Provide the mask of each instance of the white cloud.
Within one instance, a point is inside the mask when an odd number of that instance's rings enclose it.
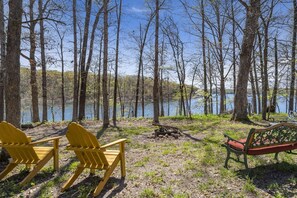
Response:
[[[129,10],[130,12],[139,13],[144,13],[150,11],[148,9],[144,8],[138,8],[133,6],[133,8],[132,6]]]

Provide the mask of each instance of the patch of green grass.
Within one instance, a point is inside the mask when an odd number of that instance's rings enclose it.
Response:
[[[215,181],[212,179],[208,179],[206,182],[199,184],[199,189],[202,191],[209,191],[209,189],[210,189],[215,185]]]
[[[148,163],[150,158],[147,156],[143,158],[139,161],[138,161],[133,165],[136,167],[144,167],[147,163],[147,161]]]
[[[130,147],[133,148],[144,149],[145,150],[150,149],[151,145],[150,143],[146,143],[146,144],[134,142],[131,144],[130,143]]]
[[[234,172],[227,169],[223,167],[220,167],[220,168],[219,172],[222,178],[226,178],[227,179],[236,177],[236,174]]]
[[[74,161],[76,162],[72,162],[68,168],[69,171],[74,171],[77,167],[79,165],[79,161]]]
[[[247,179],[243,187],[243,188],[246,192],[250,192],[251,193],[256,194],[256,188],[254,184],[253,185],[253,180],[248,177],[247,178]]]
[[[168,187],[164,188],[166,187],[161,187],[161,191],[163,194],[164,195],[168,197],[172,197],[173,193],[173,191],[171,187]]]
[[[176,153],[178,149],[176,148],[166,148],[162,151],[162,155],[176,154]]]
[[[21,186],[16,183],[14,182],[16,181],[3,180],[5,181],[0,184],[0,197],[12,197],[20,193],[21,193]]]
[[[48,182],[47,182],[41,187],[39,197],[44,198],[50,197],[49,195],[51,194],[50,191],[51,188],[55,186],[55,185],[54,181],[50,181]]]
[[[158,197],[158,194],[154,192],[155,191],[149,188],[147,188],[143,190],[140,195],[140,198],[154,198]]]
[[[178,194],[174,194],[174,198],[189,198],[190,196],[188,194],[184,193],[176,193]]]
[[[199,144],[188,141],[186,143],[185,141],[182,145],[182,149],[181,147],[183,153],[186,154],[190,154],[198,152],[200,152],[196,149],[199,148],[200,148],[201,143],[199,146]]]
[[[132,127],[128,127],[122,128],[122,129],[121,133],[126,135],[129,136],[133,136],[142,134],[148,132],[152,131],[153,130],[149,127],[139,126],[135,127],[137,126],[130,126]]]
[[[269,183],[268,188],[269,190],[276,191],[279,189],[279,184],[275,182],[270,184]]]
[[[130,174],[129,173],[128,178],[133,181],[134,180],[140,179],[139,178],[139,176],[134,174]]]
[[[292,185],[297,185],[297,178],[292,176],[292,178],[291,176],[288,180],[288,182],[294,184]]]
[[[151,171],[149,172],[145,172],[145,177],[149,178],[151,181],[151,182],[155,184],[159,184],[163,182],[164,180],[163,181],[163,176],[162,172],[161,174],[159,174],[155,171]]]
[[[204,152],[205,150],[203,158],[201,161],[202,165],[207,166],[215,166],[213,165],[217,164],[217,158],[214,153],[213,146],[214,145],[206,145],[204,148]]]
[[[197,178],[200,178],[204,176],[206,174],[201,170],[197,170],[196,174],[195,172],[193,176]]]
[[[184,164],[185,171],[186,170],[196,170],[197,168],[197,163],[196,163],[192,160],[186,160]]]
[[[281,193],[278,191],[277,191],[274,196],[276,198],[285,198],[287,196],[285,196]]]
[[[170,166],[168,162],[161,160],[159,160],[160,165],[164,167],[169,167]]]
[[[91,185],[80,185],[78,188],[78,193],[79,191],[78,197],[80,198],[84,198],[89,196],[94,189],[93,188]]]

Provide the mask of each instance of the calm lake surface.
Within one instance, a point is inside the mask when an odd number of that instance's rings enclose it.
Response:
[[[169,103],[164,101],[164,108],[165,116],[175,116],[179,114],[179,101],[171,101]],[[62,113],[61,108],[58,104],[52,108],[49,105],[48,110],[48,121],[62,121]],[[203,114],[203,98],[194,98],[191,102],[191,110],[192,114]],[[286,113],[287,105],[287,100],[285,97],[279,96],[277,105],[276,112]],[[22,114],[21,119],[22,123],[26,123],[31,122],[32,114],[30,109],[22,110]],[[153,104],[148,102],[145,106],[145,117],[149,118],[153,118]],[[86,119],[94,119],[94,111],[93,104],[87,104],[86,107]],[[226,94],[226,106],[228,111],[233,109],[233,104],[234,94]],[[67,104],[65,111],[65,120],[72,120],[72,104]],[[125,117],[132,117],[134,109],[134,102],[132,105],[126,104],[125,113]],[[216,99],[214,96],[213,101],[213,106],[214,114],[218,114],[216,113],[219,112],[219,105],[216,104]],[[142,115],[141,103],[138,108],[138,116]],[[40,118],[42,118],[42,108],[40,105]],[[249,96],[247,101],[251,102],[251,96]],[[110,118],[112,115],[112,111],[110,108]],[[118,116],[120,116],[119,107],[118,108]],[[218,103],[220,99],[218,95],[217,101],[218,99]],[[100,113],[101,115],[101,108]]]

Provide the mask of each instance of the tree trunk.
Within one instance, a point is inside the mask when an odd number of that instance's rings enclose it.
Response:
[[[118,66],[119,48],[119,43],[120,37],[119,39],[120,33],[121,18],[122,12],[122,0],[120,0],[119,8],[119,13],[117,13],[117,27],[116,50],[115,70],[114,83],[114,92],[113,97],[114,95],[113,102],[113,122],[114,126],[116,126],[116,122],[117,108],[117,98],[118,80]]]
[[[81,55],[80,68],[80,75],[81,83],[79,101],[79,114],[78,118],[79,120],[83,120],[85,117],[85,111],[86,91],[87,76],[86,65],[86,57],[88,41],[89,27],[90,18],[92,5],[92,0],[87,0],[86,3],[86,14],[84,26],[83,42]]]
[[[35,31],[36,21],[34,21],[34,4],[35,0],[30,0],[30,6],[29,4],[30,10],[30,22],[31,20],[29,27],[30,25],[30,58],[31,78],[30,82],[31,86],[31,91],[32,103],[32,107],[33,113],[32,122],[39,122],[39,112],[38,93],[37,75],[36,64],[35,56],[36,46],[36,38]]]
[[[5,33],[4,16],[4,11],[3,0],[0,0],[0,49],[0,59],[1,57],[0,64],[0,122],[4,120],[4,89],[5,67],[5,47],[6,37]]]
[[[65,83],[64,74],[64,60],[63,43],[64,35],[62,36],[59,32],[60,42],[60,48],[61,64],[62,68],[61,69],[61,77],[62,81],[61,86],[61,97],[62,113],[62,121],[66,120],[65,119],[65,87],[64,89],[65,84],[64,81]],[[58,29],[57,31],[59,31]]]
[[[258,26],[258,19],[260,15],[260,0],[250,0],[250,6],[244,4],[246,7],[246,20],[245,29],[243,37],[243,42],[241,47],[240,60],[240,65],[238,74],[236,90],[234,102],[234,110],[232,120],[240,121],[244,120],[248,120],[247,109],[247,95],[248,75],[251,65],[251,57],[253,49],[253,45],[256,33]],[[243,3],[243,1],[239,1]]]
[[[208,97],[207,80],[207,72],[206,53],[205,36],[205,21],[204,4],[204,0],[202,0],[201,3],[201,7],[202,25],[202,45],[203,63],[203,74],[204,94],[203,92],[204,98],[204,114],[207,115],[208,113]]]
[[[81,75],[81,87],[80,91],[81,95],[80,100],[80,107],[84,107],[84,111],[85,111],[86,97],[87,90],[88,74],[92,60],[93,54],[93,50],[95,35],[96,31],[99,21],[100,14],[102,13],[102,8],[100,8],[97,13],[92,27],[90,42],[89,49],[88,58],[86,64],[86,66],[83,73],[85,74],[83,75]],[[84,99],[82,99],[82,97],[84,94]],[[85,116],[85,113],[84,114]]]
[[[250,73],[250,78],[252,90],[252,98],[253,112],[256,113],[257,113],[257,102],[256,93],[255,82],[253,74],[253,69],[251,66]]]
[[[233,90],[235,94],[236,86],[236,35],[235,22],[234,5],[234,0],[232,0],[231,5],[232,24],[232,58],[233,74]]]
[[[43,102],[42,109],[43,107],[42,114],[42,122],[46,122],[48,120],[47,111],[48,113],[47,102],[47,80],[46,71],[47,73],[46,66],[45,48],[44,39],[44,32],[43,13],[43,0],[39,0],[38,4],[39,10],[39,15],[41,19],[40,22],[40,42],[41,58],[42,76],[42,98]]]
[[[164,117],[164,104],[163,87],[163,78],[164,68],[160,68],[160,85],[159,89],[160,103],[160,116]],[[161,58],[160,63],[161,66],[164,66],[165,62],[164,62],[165,40],[163,35],[163,39],[161,47],[161,51],[160,58]]]
[[[295,78],[296,72],[295,66],[296,58],[295,60],[296,50],[296,41],[297,23],[297,0],[293,0],[294,12],[294,21],[293,30],[292,43],[292,47],[291,54],[292,52],[291,61],[291,80],[290,85],[289,102],[289,111],[293,111],[294,101]]]
[[[139,90],[140,84],[140,77],[142,64],[144,44],[142,42],[142,28],[140,24],[140,43],[141,41],[140,48],[139,56],[138,65],[138,70],[137,75],[136,86],[135,105],[134,110],[135,108],[134,116],[137,117],[138,107]]]
[[[259,88],[258,77],[256,67],[256,61],[255,52],[255,48],[253,51],[253,68],[255,83],[256,92],[257,96],[258,109],[257,113],[259,114],[261,111],[261,96]]]
[[[140,45],[139,53],[138,72],[136,86],[135,106],[135,117],[137,117],[138,107],[139,94],[140,80],[140,74],[141,76],[141,82],[142,90],[141,88],[142,106],[142,117],[144,117],[144,77],[143,72],[144,74],[143,67],[143,56],[144,48],[146,43],[148,31],[153,18],[154,17],[150,16],[149,20],[145,27],[144,34],[143,36],[142,27],[140,24]]]
[[[160,73],[160,116],[163,117],[164,117],[164,102],[163,87],[163,72],[165,71],[161,70]]]
[[[9,16],[8,20],[7,43],[7,51],[5,63],[6,63],[6,72],[5,87],[6,95],[5,93],[6,109],[6,120],[12,124],[16,127],[20,127],[21,106],[20,89],[20,52],[22,16],[22,0],[9,0]],[[0,160],[3,161],[8,161],[8,155],[5,149],[2,149]]]
[[[273,92],[272,97],[272,107],[273,105],[276,109],[277,102],[277,98],[278,84],[278,52],[277,39],[275,36],[274,40],[275,46],[274,45],[275,57],[275,79]]]
[[[101,90],[101,69],[102,63],[101,65],[102,53],[103,37],[103,35],[101,35],[100,43],[99,58],[98,70],[97,83],[98,87],[97,94],[96,111],[96,119],[99,120],[100,118],[100,106]]]
[[[210,52],[210,48],[209,43],[208,41],[208,51],[207,55],[208,63],[209,77],[208,79],[210,87],[209,90],[209,97],[208,101],[209,99],[208,105],[209,103],[209,113],[212,114],[213,114],[213,97],[212,99],[213,91],[213,84],[212,80],[213,76],[213,68],[211,64]]]
[[[107,84],[108,82],[108,76],[107,72],[108,66],[108,2],[110,1],[106,0],[103,0],[104,18],[104,38],[103,57],[103,75],[102,82],[103,102],[103,128],[107,128],[109,125],[109,96]]]
[[[260,77],[262,81],[262,91],[263,93],[264,75],[264,64],[262,50],[262,39],[259,31],[257,29],[258,39],[259,52],[260,66]],[[264,110],[263,101],[265,100],[263,100],[261,92],[259,92],[259,95],[261,99],[261,112],[258,112],[263,114],[262,112],[267,110],[265,108]],[[266,111],[265,114],[266,116]]]
[[[73,94],[73,106],[72,121],[76,121],[77,120],[78,112],[78,93],[79,88],[78,83],[78,71],[77,54],[78,53],[77,46],[77,30],[76,13],[76,0],[73,0],[73,21],[73,26],[74,44],[74,69]]]
[[[142,61],[141,68],[141,90],[142,106],[142,117],[144,117],[145,111],[145,105],[144,90],[144,66]]]
[[[159,122],[159,61],[158,63],[159,57],[158,59],[159,53],[159,49],[158,51],[159,43],[159,0],[155,0],[156,5],[155,27],[155,51],[154,70],[154,76],[153,95],[153,101],[154,111],[153,122],[156,124],[160,123]]]

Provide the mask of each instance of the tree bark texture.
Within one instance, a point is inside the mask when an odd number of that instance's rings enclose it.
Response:
[[[143,68],[143,56],[144,48],[146,43],[148,31],[153,18],[152,15],[151,15],[145,27],[144,33],[143,33],[141,24],[140,26],[140,37],[139,54],[139,58],[137,78],[136,87],[135,106],[135,115],[133,116],[137,117],[139,96],[140,84],[140,76],[141,74],[142,86],[141,92],[142,100],[142,115],[144,118],[144,87]]]
[[[158,59],[159,61],[158,55],[159,57],[159,49],[158,51],[159,43],[159,0],[155,0],[156,12],[155,17],[155,44],[154,69],[154,75],[153,94],[153,103],[154,111],[153,122],[155,123],[159,123],[159,63]]]
[[[85,117],[85,107],[86,95],[86,91],[85,87],[87,82],[86,83],[87,78],[86,63],[86,57],[88,41],[89,33],[89,27],[90,19],[92,4],[92,0],[87,0],[86,3],[86,14],[84,26],[83,39],[82,50],[81,54],[80,69],[80,83],[81,83],[79,99],[79,113],[78,120],[83,120]]]
[[[291,54],[292,52],[291,61],[291,78],[290,85],[289,102],[289,111],[293,111],[294,105],[294,96],[295,82],[296,70],[295,66],[296,62],[295,55],[296,57],[296,40],[297,22],[297,0],[293,0],[294,12],[294,21],[293,30],[292,43],[292,47]]]
[[[114,126],[116,126],[116,122],[117,108],[117,98],[118,80],[118,70],[119,54],[119,50],[120,32],[121,23],[122,7],[122,0],[120,0],[117,16],[117,27],[116,44],[116,52],[115,69],[114,83],[113,106],[113,122]]]
[[[3,121],[4,119],[4,107],[5,109],[4,102],[4,97],[5,90],[4,92],[5,76],[5,50],[6,38],[4,20],[4,9],[3,0],[0,0],[0,60],[1,58],[0,63],[0,121]]]
[[[274,53],[275,57],[275,75],[274,73],[275,77],[274,86],[272,97],[272,106],[276,107],[277,103],[277,99],[278,85],[278,79],[279,81],[278,77],[279,73],[278,75],[278,50],[277,39],[275,36],[274,41],[274,49],[275,55]]]
[[[103,40],[103,35],[101,35],[100,43],[99,56],[98,70],[97,81],[97,95],[96,99],[97,97],[96,106],[96,119],[99,120],[100,118],[100,110],[101,102],[100,104],[101,94],[101,74],[102,60],[101,62],[102,56]]]
[[[78,95],[79,91],[78,87],[78,67],[77,56],[78,52],[77,47],[77,30],[76,13],[76,0],[73,0],[72,13],[73,11],[73,27],[74,45],[74,62],[73,60],[74,66],[74,78],[73,85],[74,83],[73,96],[73,107],[72,120],[75,121],[77,120],[78,112]]]
[[[108,39],[108,0],[103,0],[104,20],[104,28],[103,33],[104,37],[103,44],[103,71],[102,84],[103,104],[103,128],[107,128],[109,125],[109,102],[108,83]]]
[[[21,32],[22,12],[23,14],[22,5],[22,0],[9,0],[9,16],[8,20],[7,43],[7,52],[5,61],[6,67],[5,91],[6,91],[5,97],[6,105],[6,121],[12,124],[18,128],[20,127],[21,117],[21,109],[20,86],[20,50],[21,36]],[[2,149],[1,155],[0,157],[1,161],[7,161],[9,156],[6,150]]]
[[[232,116],[232,120],[240,121],[244,120],[248,120],[247,109],[247,95],[248,75],[251,65],[251,57],[253,49],[253,45],[256,33],[258,26],[258,21],[260,14],[260,6],[261,0],[250,0],[250,6],[246,10],[246,18],[245,29],[243,37],[243,40],[241,48],[240,59],[240,64],[239,68],[238,77],[234,102],[234,111]]]
[[[35,57],[36,45],[36,36],[35,32],[36,20],[34,20],[34,6],[35,0],[30,0],[30,6],[29,4],[30,10],[30,25],[29,23],[30,29],[30,59],[31,77],[30,81],[31,87],[32,107],[32,122],[39,122],[39,111],[38,92],[37,76],[36,61]]]
[[[46,66],[45,47],[44,30],[43,11],[43,0],[39,0],[38,3],[39,15],[41,19],[39,23],[40,27],[40,42],[41,58],[42,76],[42,102],[43,100],[42,109],[42,122],[46,122],[48,120],[47,111],[48,113],[47,102],[47,77],[46,73],[47,71]]]
[[[206,56],[206,52],[205,35],[205,21],[204,4],[204,0],[202,0],[201,3],[201,8],[202,26],[202,44],[203,68],[203,77],[204,93],[203,92],[204,98],[204,114],[207,115],[208,113],[208,101],[209,95],[208,97],[207,80],[207,69]]]

